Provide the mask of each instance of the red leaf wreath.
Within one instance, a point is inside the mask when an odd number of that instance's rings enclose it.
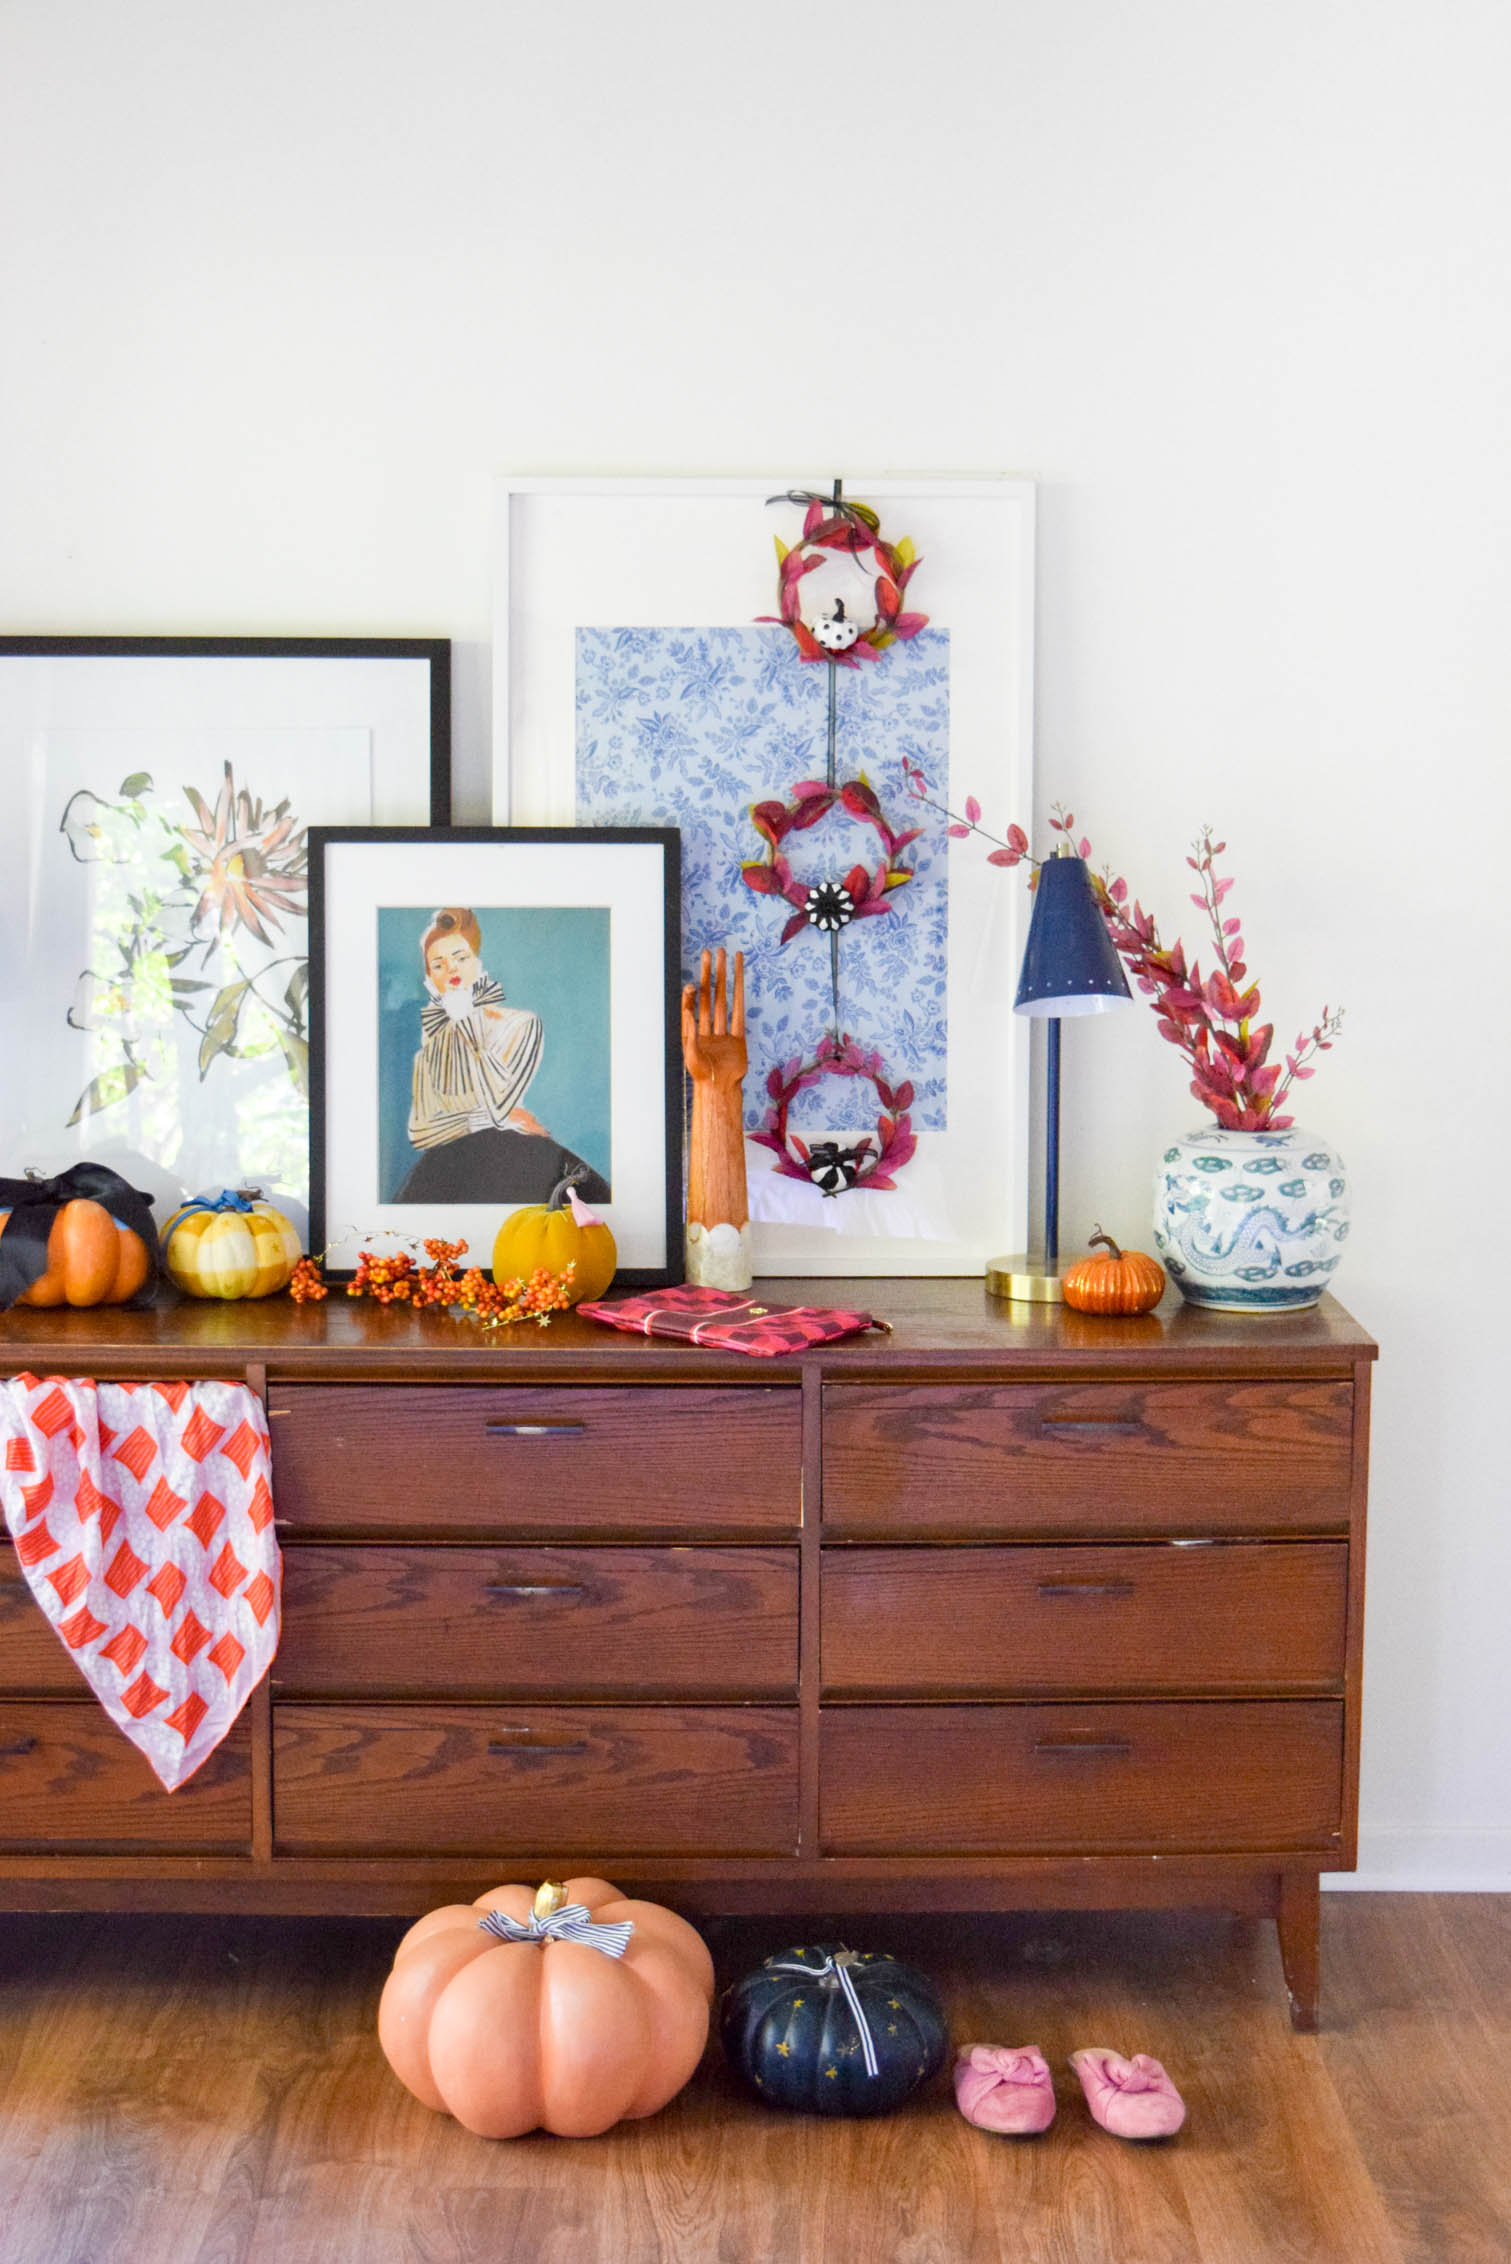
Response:
[[[873,1085],[882,1111],[877,1120],[875,1153],[869,1135],[849,1152],[864,1159],[850,1185],[881,1191],[895,1191],[894,1173],[913,1157],[917,1143],[908,1112],[914,1099],[914,1087],[907,1080],[894,1087],[886,1080],[881,1054],[863,1051],[850,1036],[825,1034],[809,1061],[794,1057],[772,1069],[765,1080],[769,1106],[752,1139],[778,1155],[777,1173],[812,1185],[811,1148],[788,1126],[789,1110],[797,1095],[828,1077],[863,1078]]]
[[[903,610],[903,595],[921,562],[909,537],[893,545],[881,537],[879,517],[869,507],[844,501],[828,502],[816,497],[808,498],[801,538],[790,548],[777,538],[779,615],[757,617],[763,622],[779,622],[790,630],[804,662],[825,662],[853,669],[874,660],[892,643],[914,639],[928,624],[928,615]],[[878,563],[873,585],[878,618],[845,651],[831,652],[821,645],[801,617],[801,582],[823,563],[825,552],[842,551],[860,560],[870,551]],[[772,500],[803,500],[797,496]]]
[[[779,943],[786,944],[808,925],[807,906],[812,884],[795,875],[780,845],[790,834],[808,830],[835,808],[876,831],[887,855],[874,871],[857,863],[843,880],[853,902],[852,918],[872,917],[889,910],[891,895],[914,877],[912,868],[899,862],[903,852],[922,836],[923,828],[894,829],[864,775],[835,788],[814,779],[798,782],[788,803],[766,800],[750,806],[751,822],[769,845],[767,857],[742,863],[742,880],[753,893],[784,898],[796,909],[783,928]]]

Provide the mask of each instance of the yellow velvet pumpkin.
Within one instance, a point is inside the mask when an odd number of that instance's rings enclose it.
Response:
[[[571,1304],[600,1296],[611,1284],[617,1265],[617,1248],[610,1228],[581,1201],[570,1179],[557,1186],[547,1204],[519,1207],[505,1220],[494,1242],[492,1279],[499,1285],[516,1278],[526,1280],[539,1267],[560,1275],[569,1264],[576,1266],[569,1292]]]
[[[301,1255],[300,1237],[289,1219],[252,1188],[198,1199],[180,1208],[165,1226],[161,1240],[165,1267],[171,1279],[185,1293],[197,1297],[235,1300],[265,1297],[285,1288]]]

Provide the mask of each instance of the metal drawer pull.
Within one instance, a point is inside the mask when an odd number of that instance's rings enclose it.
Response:
[[[35,1750],[38,1742],[36,1738],[31,1736],[24,1736],[0,1748],[0,1758],[25,1756]]]
[[[1134,1594],[1134,1584],[1131,1580],[1117,1579],[1103,1581],[1067,1579],[1058,1581],[1041,1581],[1038,1585],[1038,1594],[1047,1597],[1125,1597]]]
[[[1042,1738],[1036,1741],[1035,1751],[1040,1754],[1071,1757],[1090,1756],[1126,1757],[1132,1752],[1131,1742],[1117,1738],[1098,1740],[1064,1737],[1060,1738]]]
[[[1147,1426],[1140,1421],[1121,1418],[1090,1416],[1046,1416],[1040,1418],[1041,1433],[1054,1437],[1078,1437],[1089,1433],[1109,1437],[1129,1437],[1145,1435]]]
[[[491,1595],[530,1597],[577,1594],[585,1592],[583,1583],[520,1583],[492,1582],[484,1585],[483,1593]]]
[[[487,1750],[490,1757],[523,1751],[532,1751],[568,1755],[586,1753],[589,1749],[586,1741],[564,1742],[557,1743],[542,1737],[526,1728],[505,1730],[489,1738]]]
[[[551,1439],[566,1439],[583,1436],[587,1426],[579,1421],[549,1422],[527,1422],[488,1421],[485,1425],[485,1434],[490,1437],[541,1437]]]

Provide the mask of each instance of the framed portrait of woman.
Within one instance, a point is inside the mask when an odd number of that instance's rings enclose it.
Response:
[[[571,1186],[613,1229],[623,1284],[657,1286],[682,1277],[682,1125],[679,1005],[680,835],[675,828],[312,828],[310,833],[311,1241],[333,1279],[351,1275],[361,1249],[465,1241],[470,1262],[487,1266],[503,1218]]]

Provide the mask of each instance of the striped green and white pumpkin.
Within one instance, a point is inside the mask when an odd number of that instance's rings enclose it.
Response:
[[[235,1300],[265,1297],[285,1288],[301,1255],[300,1237],[286,1215],[249,1189],[196,1198],[179,1209],[164,1227],[161,1240],[166,1272],[179,1289],[195,1297]]]

